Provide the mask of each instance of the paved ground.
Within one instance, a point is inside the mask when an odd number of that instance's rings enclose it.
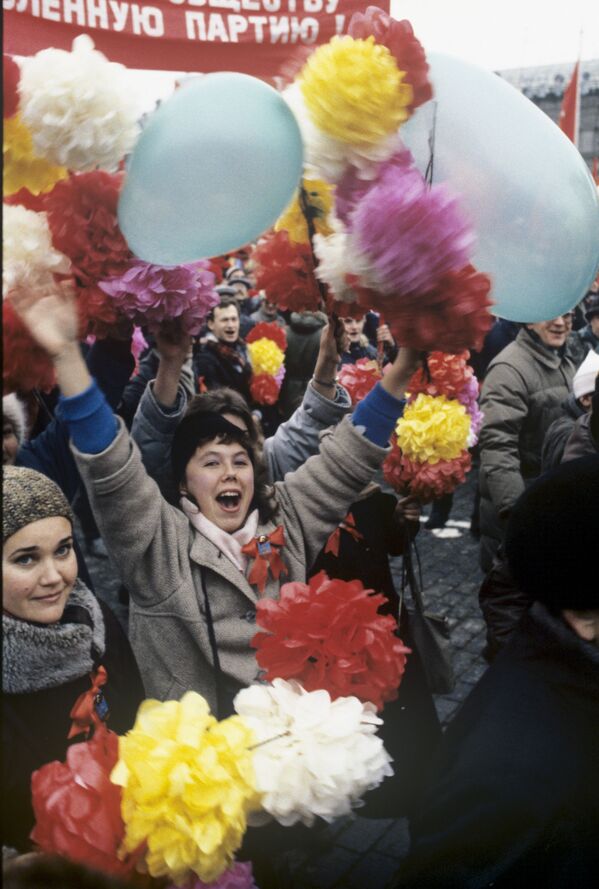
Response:
[[[473,469],[467,482],[455,494],[451,517],[444,529],[430,532],[422,529],[417,539],[423,574],[423,588],[427,609],[447,615],[452,631],[453,660],[457,678],[455,690],[450,694],[435,698],[441,722],[445,725],[485,670],[481,654],[484,643],[484,625],[478,606],[477,596],[481,578],[478,562],[478,542],[469,534],[470,520],[477,472]],[[299,853],[288,859],[289,873],[285,880],[286,889],[389,889],[408,846],[407,822],[403,819],[381,820],[351,817],[325,827],[318,832],[318,845],[309,856]],[[107,559],[89,558],[88,563],[97,591],[104,596],[126,626],[127,610],[118,600],[118,582],[115,571]],[[400,587],[401,559],[395,559],[392,566],[398,589]]]

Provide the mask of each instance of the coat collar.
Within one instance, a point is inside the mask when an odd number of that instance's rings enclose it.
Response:
[[[517,336],[516,341],[520,346],[536,360],[551,370],[558,370],[564,361],[564,357],[559,351],[547,347],[530,331],[526,328],[522,328]]]

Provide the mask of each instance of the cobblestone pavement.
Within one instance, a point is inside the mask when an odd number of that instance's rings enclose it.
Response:
[[[451,629],[453,660],[457,680],[454,692],[435,698],[440,721],[445,725],[484,672],[486,664],[480,655],[485,642],[484,623],[478,607],[478,591],[482,577],[478,564],[478,541],[471,536],[469,529],[477,472],[474,468],[466,483],[456,491],[450,519],[443,529],[431,531],[422,529],[417,539],[423,577],[423,592],[427,610],[447,615]],[[406,819],[369,819],[353,816],[320,828],[310,854],[298,853],[288,857],[284,884],[287,889],[387,889],[393,884],[399,865],[407,850],[409,840]],[[118,598],[119,584],[115,570],[107,558],[86,557],[96,589],[108,602],[126,627],[127,608]],[[396,584],[400,589],[401,559],[394,559],[391,564]]]

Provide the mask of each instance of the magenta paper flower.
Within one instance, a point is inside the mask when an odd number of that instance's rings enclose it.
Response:
[[[135,323],[147,328],[154,333],[164,321],[179,319],[184,330],[191,335],[198,335],[210,309],[219,303],[219,297],[214,288],[215,278],[208,262],[204,260],[175,267],[165,267],[134,260],[122,274],[99,282],[99,287],[114,300],[115,306]]]

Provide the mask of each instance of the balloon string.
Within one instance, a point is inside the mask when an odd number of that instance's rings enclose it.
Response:
[[[323,282],[316,276],[316,269],[318,265],[318,261],[315,254],[313,241],[316,231],[314,223],[314,219],[317,213],[316,209],[309,204],[307,193],[302,179],[299,194],[299,204],[307,226],[309,239],[309,243],[313,267],[313,273],[315,277],[321,298],[323,310],[326,310],[327,289]],[[333,317],[331,314],[331,319],[333,322]]]
[[[273,742],[282,738],[289,736],[291,733],[289,730],[271,738],[266,739],[253,745],[248,748],[251,752],[265,745]]]
[[[427,167],[425,173],[425,179],[428,185],[432,187],[433,175],[436,130],[437,112],[437,103],[436,100],[433,104],[433,119],[432,126],[428,141],[430,155]]]

